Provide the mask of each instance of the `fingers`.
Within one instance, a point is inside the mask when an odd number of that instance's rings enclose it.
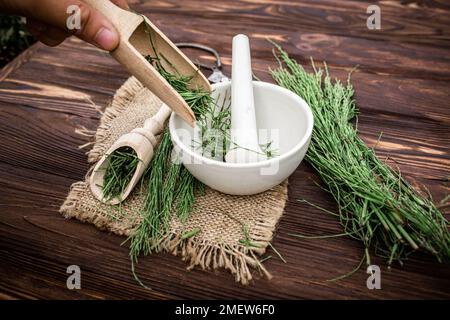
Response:
[[[63,42],[70,34],[61,29],[52,26],[47,24],[44,24],[36,20],[32,19],[27,19],[27,25],[28,29],[33,36],[38,40],[49,46],[56,46]]]
[[[46,31],[49,26],[38,21],[33,19],[26,19],[26,24],[28,29],[33,36],[37,38],[43,33]]]
[[[76,32],[76,36],[85,41],[95,45],[103,49],[110,51],[114,50],[118,46],[119,42],[119,36],[116,30],[112,24],[99,12],[84,3],[79,6],[81,10],[81,29]]]
[[[52,45],[57,44],[62,38],[62,34],[53,29],[58,29],[63,32],[74,34],[81,39],[108,51],[114,50],[119,45],[119,36],[116,30],[110,21],[109,21],[99,12],[80,0],[40,0],[38,1],[28,1],[27,10],[27,16],[35,21],[40,21],[52,27],[44,31],[41,30],[39,39],[43,39]],[[68,30],[67,25],[67,19],[71,16],[79,13],[80,28],[76,30]],[[121,6],[126,6],[126,1],[122,0],[113,0]],[[67,8],[79,8],[79,11],[71,11]],[[56,35],[55,39],[51,38]]]

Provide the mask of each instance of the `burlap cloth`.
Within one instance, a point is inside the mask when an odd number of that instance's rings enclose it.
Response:
[[[250,267],[257,269],[269,278],[271,277],[258,258],[263,254],[272,238],[275,227],[282,214],[287,198],[287,181],[261,194],[250,196],[232,196],[223,194],[206,187],[204,195],[199,195],[188,220],[184,224],[173,215],[168,236],[161,241],[160,249],[182,257],[189,264],[188,269],[198,266],[204,269],[225,268],[235,275],[236,280],[246,285],[252,278]],[[88,162],[93,166],[117,138],[137,127],[141,127],[146,119],[156,113],[162,102],[133,78],[129,78],[116,93],[113,100],[103,113],[100,125],[95,133],[87,130],[78,130],[79,133],[91,136],[93,141],[81,147],[93,146],[88,153]],[[59,210],[65,216],[94,224],[98,228],[108,230],[116,234],[126,236],[130,235],[141,220],[139,212],[145,195],[137,188],[119,208],[106,205],[95,199],[91,193],[87,180],[73,183],[67,198]],[[257,247],[244,245],[239,241],[244,238],[242,225],[248,226],[250,239]],[[192,238],[181,240],[181,234],[199,228],[200,232]]]

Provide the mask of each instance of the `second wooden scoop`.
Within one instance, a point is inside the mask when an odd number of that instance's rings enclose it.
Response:
[[[199,69],[146,17],[121,9],[108,0],[84,0],[84,2],[95,8],[111,21],[117,30],[120,36],[120,42],[118,47],[109,53],[146,87],[183,119],[192,126],[194,126],[195,120],[195,116],[191,109],[180,95],[159,73],[145,58],[148,54],[152,57],[161,56],[165,57],[159,61],[167,71],[174,74],[178,73],[185,76],[192,76],[193,78],[190,83],[191,88],[201,87],[209,92],[212,90],[208,81]]]
[[[158,142],[156,137],[163,132],[165,122],[172,112],[167,105],[163,104],[157,113],[153,117],[146,120],[142,128],[137,128],[119,138],[110,148],[97,163],[91,174],[89,183],[91,191],[96,198],[101,201],[110,204],[117,204],[123,201],[129,195],[144,172],[153,157],[154,150]],[[134,149],[139,160],[136,170],[124,191],[120,196],[112,199],[104,199],[102,190],[104,181],[104,176],[109,163],[109,155],[121,147],[130,147]]]

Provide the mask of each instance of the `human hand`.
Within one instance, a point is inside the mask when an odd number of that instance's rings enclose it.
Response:
[[[38,40],[49,46],[56,46],[63,42],[69,36],[74,35],[83,40],[105,50],[112,51],[119,45],[119,34],[110,21],[99,12],[82,1],[78,0],[0,0],[0,12],[15,14],[27,17],[27,26],[31,34]],[[67,26],[67,20],[69,16],[67,10],[70,5],[75,5],[80,8],[81,18],[81,28],[78,30],[68,30]],[[123,9],[129,8],[126,0],[110,0]]]

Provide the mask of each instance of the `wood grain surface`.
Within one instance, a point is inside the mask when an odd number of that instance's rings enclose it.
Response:
[[[331,197],[313,182],[321,182],[310,166],[302,162],[289,181],[289,199],[273,243],[287,261],[286,265],[275,257],[265,262],[274,277],[271,282],[255,274],[255,279],[248,287],[235,283],[231,275],[222,271],[186,270],[185,262],[168,254],[157,254],[140,259],[137,271],[140,277],[152,290],[143,289],[132,277],[127,246],[120,246],[124,239],[98,230],[92,226],[64,218],[57,213],[72,183],[83,178],[87,170],[85,151],[77,148],[88,140],[73,131],[80,126],[94,130],[99,123],[99,115],[93,104],[104,107],[129,75],[106,54],[76,39],[72,39],[55,49],[36,44],[0,72],[0,134],[2,145],[0,159],[0,298],[91,299],[254,298],[330,298],[339,299],[450,298],[450,269],[448,264],[439,264],[431,257],[421,253],[413,254],[404,267],[396,265],[389,271],[378,257],[373,262],[381,266],[382,290],[368,290],[366,286],[367,275],[363,269],[343,281],[331,282],[327,280],[352,270],[362,257],[362,244],[346,237],[327,240],[301,240],[288,235],[294,233],[322,235],[342,232],[337,219],[297,200],[305,199],[330,210],[337,210]],[[377,148],[378,155],[399,168],[411,183],[422,190],[426,187],[437,202],[449,193],[450,143],[450,6],[448,1],[333,1],[241,0],[205,1],[153,0],[148,2],[134,1],[133,9],[144,13],[175,42],[184,41],[203,43],[218,49],[223,56],[225,71],[229,76],[231,57],[231,38],[237,33],[247,33],[251,38],[255,74],[264,80],[271,81],[266,69],[276,66],[267,38],[277,41],[298,61],[307,64],[311,56],[318,62],[326,60],[333,73],[342,79],[355,65],[359,66],[353,77],[360,114],[358,126],[361,136],[372,147],[382,131],[384,136]],[[382,11],[382,30],[369,31],[366,27],[366,7],[376,2]],[[66,268],[73,264],[79,265],[82,271],[82,290],[68,290]],[[192,58],[209,59],[186,51]]]

